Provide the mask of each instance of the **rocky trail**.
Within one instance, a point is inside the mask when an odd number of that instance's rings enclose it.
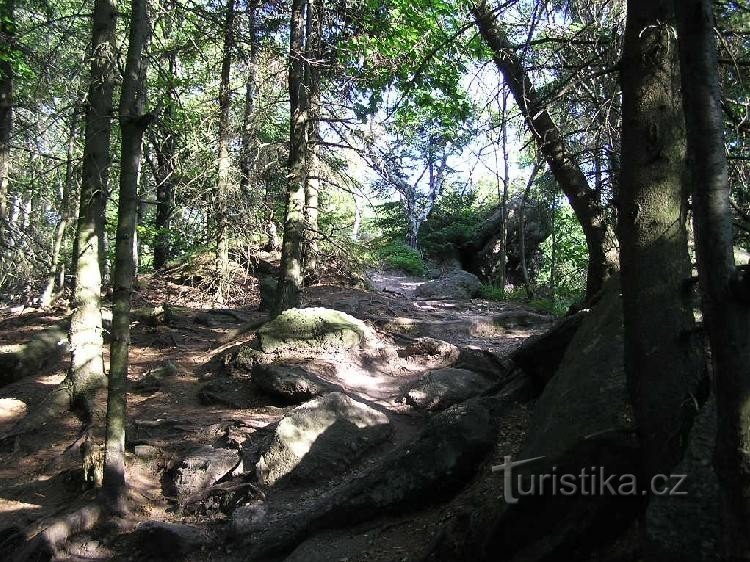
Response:
[[[373,291],[321,284],[305,290],[302,315],[254,330],[266,317],[252,301],[230,310],[160,304],[163,294],[147,283],[138,296],[143,305],[135,317],[128,411],[128,477],[134,510],[118,531],[96,530],[73,537],[58,554],[64,559],[297,560],[421,560],[480,502],[498,502],[501,485],[487,467],[521,447],[528,423],[528,405],[512,399],[526,387],[513,383],[515,374],[507,356],[529,336],[547,330],[554,319],[518,304],[491,302],[452,293],[449,280],[431,281],[380,272],[372,275]],[[93,500],[94,492],[83,487],[77,440],[77,421],[71,416],[20,439],[0,453],[0,542],[9,547],[30,529],[41,530],[62,513]],[[5,432],[64,378],[64,361],[0,389],[0,433]],[[0,319],[0,344],[11,346],[26,341],[31,333],[63,323],[63,315],[29,312]],[[505,423],[497,429],[486,416],[500,408]],[[481,461],[483,477],[471,480]],[[509,389],[505,400],[496,398],[500,389]],[[435,295],[435,284],[447,294]]]

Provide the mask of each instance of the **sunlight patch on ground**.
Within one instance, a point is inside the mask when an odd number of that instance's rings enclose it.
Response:
[[[338,374],[338,378],[346,385],[352,387],[362,389],[378,389],[383,381],[383,377],[374,376],[366,372],[359,372],[355,370],[345,370]]]
[[[0,513],[8,513],[26,509],[39,509],[42,507],[37,504],[32,504],[11,500],[5,499],[0,497]]]
[[[61,383],[65,378],[65,374],[58,373],[38,378],[36,382],[46,385],[57,385]]]
[[[0,423],[16,421],[24,417],[27,413],[28,409],[26,403],[20,400],[13,398],[2,398],[0,401]]]

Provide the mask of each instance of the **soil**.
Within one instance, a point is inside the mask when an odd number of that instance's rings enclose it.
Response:
[[[226,515],[214,509],[180,511],[164,485],[165,475],[184,452],[201,444],[237,447],[282,417],[292,407],[259,397],[248,409],[201,405],[196,392],[203,381],[223,375],[222,358],[238,344],[252,341],[255,335],[245,327],[266,317],[258,309],[257,281],[249,274],[239,270],[233,300],[216,307],[195,284],[211,277],[192,270],[142,277],[135,306],[169,305],[170,322],[135,321],[132,327],[130,382],[134,384],[168,361],[176,367],[176,373],[162,378],[161,387],[150,393],[128,395],[128,450],[137,444],[155,446],[159,453],[152,458],[127,457],[131,509],[125,528],[150,520],[191,524],[220,539],[219,545],[188,555],[187,560],[244,561],[240,547],[223,540],[227,522]],[[525,313],[529,310],[516,303],[469,300],[427,300],[414,297],[414,291],[425,279],[378,271],[370,276],[375,289],[368,291],[330,284],[306,288],[303,306],[322,306],[344,311],[366,321],[376,330],[382,357],[391,359],[379,362],[336,353],[321,355],[305,366],[354,397],[388,413],[395,431],[388,443],[371,452],[363,467],[392,447],[412,437],[425,424],[426,415],[412,410],[399,399],[402,389],[429,369],[417,359],[399,359],[398,351],[420,336],[428,336],[460,346],[489,351],[502,358],[529,336],[546,328],[545,322],[527,326],[503,325],[496,317],[509,312]],[[497,447],[476,478],[450,502],[398,517],[381,518],[351,528],[320,533],[303,542],[287,559],[291,561],[388,561],[421,559],[452,522],[477,509],[477,504],[497,502],[502,494],[502,478],[488,469],[518,451],[523,442],[529,418],[527,406],[517,404],[505,418],[506,422],[499,430]],[[54,519],[93,500],[96,492],[83,486],[76,417],[72,415],[51,421],[43,430],[21,438],[0,453],[0,531],[5,528],[42,529]],[[0,435],[9,429],[63,379],[67,365],[62,362],[39,374],[0,389]],[[62,559],[140,560],[112,530],[99,529],[70,538]],[[0,345],[24,343],[34,332],[64,320],[66,309],[48,313],[27,309],[20,313],[4,312],[0,317]],[[332,480],[316,487],[283,489],[269,495],[269,501],[300,505],[336,482]]]

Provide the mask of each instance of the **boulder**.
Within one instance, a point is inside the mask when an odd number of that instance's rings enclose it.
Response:
[[[240,409],[246,409],[252,407],[257,401],[253,391],[252,382],[246,378],[234,377],[222,377],[210,381],[202,385],[199,390],[197,395],[200,402],[206,406],[212,406],[214,405]]]
[[[137,560],[183,560],[186,555],[207,543],[207,539],[202,531],[192,526],[158,521],[147,521],[142,523],[131,533],[126,537],[130,552],[137,553]]]
[[[554,316],[547,314],[543,314],[520,308],[506,310],[494,315],[492,319],[494,325],[505,328],[523,328],[534,327],[550,323],[554,321]]]
[[[469,299],[477,295],[481,286],[480,280],[475,275],[464,270],[453,270],[436,279],[420,285],[416,290],[416,296],[426,298]]]
[[[298,404],[325,392],[330,387],[326,383],[299,366],[278,364],[256,364],[252,372],[252,381],[259,389],[271,396],[292,404]]]
[[[188,500],[192,495],[200,493],[237,469],[241,470],[241,461],[237,451],[209,446],[203,446],[188,453],[180,462],[174,471],[174,477],[173,481],[174,491],[180,504]]]
[[[161,365],[148,371],[147,373],[132,384],[132,389],[134,393],[148,395],[160,390],[165,377],[177,375],[178,371],[176,365],[170,361],[164,361]]]
[[[484,546],[471,556],[488,561],[498,552],[504,552],[504,559],[524,561],[570,559],[586,559],[589,550],[613,540],[627,528],[642,509],[645,496],[611,494],[608,490],[595,494],[578,493],[573,495],[554,494],[549,491],[523,496],[518,493],[521,483],[527,491],[533,481],[540,483],[544,475],[579,475],[582,470],[602,470],[617,483],[621,475],[632,475],[640,479],[640,448],[629,404],[623,358],[623,319],[619,285],[614,279],[606,285],[601,301],[584,318],[569,344],[555,375],[545,386],[532,417],[527,443],[517,460],[540,457],[536,462],[513,469],[512,489],[518,503],[500,503],[489,529],[482,530]]]
[[[333,392],[299,406],[290,412],[279,422],[269,443],[262,453],[256,467],[259,483],[269,486],[286,476],[305,481],[330,478],[331,474],[340,472],[351,466],[366,450],[386,439],[390,435],[391,429],[388,416],[339,392]]]
[[[374,332],[363,322],[345,313],[335,310],[319,307],[295,309],[288,309],[258,329],[257,334],[261,351],[268,353],[293,350],[300,351],[331,351],[349,349],[359,346],[365,339],[374,337]]]
[[[452,407],[433,417],[415,439],[399,446],[362,474],[337,486],[301,511],[274,513],[264,504],[256,504],[238,509],[232,516],[232,531],[248,545],[247,559],[261,559],[272,554],[282,554],[290,551],[310,533],[324,529],[350,525],[391,513],[402,513],[407,510],[415,510],[453,495],[474,473],[478,465],[491,449],[495,441],[494,410],[505,407],[508,403],[489,398],[473,400]]]
[[[462,269],[456,269],[417,287],[416,296],[424,298],[465,299],[469,299],[477,295],[482,284],[477,276]]]
[[[456,368],[442,368],[427,373],[410,386],[404,394],[403,398],[406,403],[418,409],[430,410],[432,411],[445,409],[453,405],[484,393],[493,387],[494,381],[472,371]]]
[[[398,352],[399,357],[418,362],[428,368],[437,369],[447,367],[454,364],[458,360],[460,353],[459,349],[454,345],[444,341],[427,337],[422,337],[416,339]]]
[[[25,344],[8,349],[0,352],[0,387],[4,386],[28,376],[40,374],[44,369],[48,369],[58,363],[68,350],[68,335],[59,327],[53,327],[36,334]]]
[[[589,311],[582,311],[575,314],[561,319],[545,332],[526,339],[522,345],[511,354],[511,360],[530,377],[533,382],[537,394],[540,394],[546,385],[556,372],[570,342]]]

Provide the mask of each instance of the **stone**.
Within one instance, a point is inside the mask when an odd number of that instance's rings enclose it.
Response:
[[[374,332],[364,322],[345,313],[335,310],[319,307],[314,308],[292,309],[287,310],[258,329],[257,333],[261,352],[270,353],[294,350],[303,351],[330,351],[350,349],[359,346],[366,338],[374,338]]]
[[[28,376],[37,375],[57,364],[68,351],[68,335],[61,328],[56,326],[35,334],[26,344],[4,352],[0,354],[0,387],[4,386]]]
[[[572,339],[589,311],[581,311],[573,315],[563,318],[555,323],[550,329],[545,332],[526,339],[522,345],[511,354],[511,360],[531,378],[534,383],[537,394],[541,394],[545,386],[554,375]]]
[[[491,399],[476,399],[450,408],[433,417],[416,438],[399,446],[362,474],[339,485],[302,510],[285,513],[270,513],[266,506],[258,505],[239,510],[232,516],[232,531],[248,546],[247,559],[264,559],[268,556],[288,553],[312,532],[335,527],[348,526],[391,513],[402,513],[406,510],[414,510],[450,497],[472,476],[481,462],[491,450],[495,441],[494,410],[504,407],[504,403]]]
[[[482,394],[492,388],[494,382],[478,374],[468,370],[449,367],[428,372],[409,387],[404,394],[403,398],[406,403],[418,409],[434,411],[441,410],[468,399]]]
[[[252,370],[252,381],[259,389],[273,397],[278,398],[288,403],[298,404],[325,392],[330,387],[326,383],[299,366],[278,364],[257,364]]]
[[[428,337],[415,338],[417,339],[404,348],[397,351],[399,356],[408,360],[412,359],[429,368],[436,369],[451,366],[458,360],[460,353],[459,349],[454,345],[444,341]]]
[[[186,555],[206,544],[207,540],[202,531],[192,526],[158,521],[146,521],[138,526],[127,538],[129,548],[138,554],[138,560],[183,560]]]
[[[179,503],[183,503],[193,495],[202,492],[229,474],[241,469],[241,460],[237,451],[209,446],[203,446],[188,453],[177,466],[174,472],[174,490]]]
[[[531,421],[527,442],[517,459],[539,458],[534,462],[513,469],[513,488],[522,482],[525,489],[546,474],[579,475],[582,470],[602,469],[618,483],[620,475],[639,475],[641,453],[627,393],[623,353],[623,318],[619,284],[614,278],[606,285],[601,299],[584,318],[572,338],[555,374],[547,383],[537,402]],[[587,550],[612,541],[630,526],[642,509],[645,496],[611,494],[606,489],[603,493],[566,495],[550,493],[520,496],[516,490],[517,503],[499,503],[489,529],[482,530],[484,544],[471,556],[481,559],[503,551],[504,558],[511,561],[585,559]]]
[[[260,483],[267,486],[273,485],[284,477],[305,481],[330,478],[331,474],[339,473],[350,467],[364,452],[387,438],[391,432],[390,422],[386,415],[339,392],[332,392],[295,408],[279,422],[269,443],[262,453],[256,467],[256,473]]]
[[[254,394],[251,381],[245,378],[235,377],[221,377],[207,382],[202,385],[198,391],[197,397],[201,404],[205,406],[221,406],[239,409],[246,409],[251,407],[258,402]]]
[[[424,298],[441,298],[461,300],[469,299],[477,295],[481,286],[480,280],[475,275],[464,270],[453,270],[436,279],[420,285],[416,290],[416,296]]]

